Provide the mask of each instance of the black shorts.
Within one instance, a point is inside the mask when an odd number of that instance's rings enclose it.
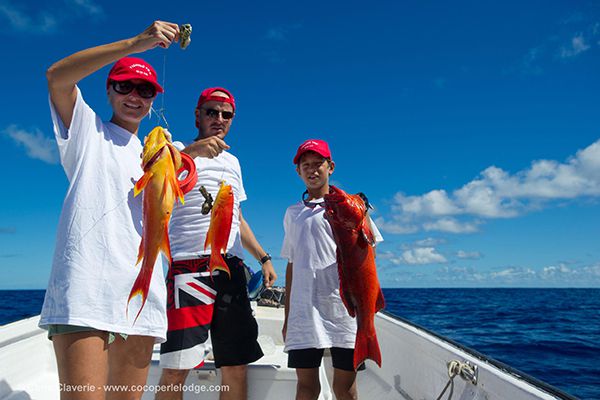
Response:
[[[173,369],[189,369],[203,364],[205,353],[203,345],[207,340],[209,329],[212,345],[215,367],[243,365],[251,363],[261,358],[263,353],[257,341],[258,333],[258,325],[253,315],[247,292],[245,266],[242,260],[236,257],[225,257],[226,261],[231,273],[231,280],[226,273],[220,271],[211,278],[208,273],[208,256],[197,259],[174,261],[167,276],[167,312],[169,325],[166,342],[161,345],[161,366]]]
[[[322,358],[324,353],[324,349],[308,348],[307,349],[289,350],[288,353],[288,368],[316,368],[320,367]],[[353,363],[354,349],[332,347],[330,349],[333,367],[345,371],[354,371]],[[363,363],[356,369],[360,371],[365,369],[365,364]]]

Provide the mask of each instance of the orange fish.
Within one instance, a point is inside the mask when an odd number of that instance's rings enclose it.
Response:
[[[231,277],[230,271],[221,253],[225,253],[227,250],[233,216],[234,198],[233,190],[231,185],[227,185],[222,181],[213,206],[211,213],[210,225],[207,234],[204,246],[204,251],[210,244],[211,250],[209,268],[212,277],[213,270],[221,270],[227,273]]]
[[[184,200],[177,178],[176,172],[182,165],[182,159],[180,153],[167,138],[165,132],[162,127],[158,126],[149,133],[144,140],[144,145],[142,157],[142,167],[145,173],[136,183],[134,187],[134,197],[143,191],[143,232],[138,254],[136,265],[143,259],[142,266],[129,295],[127,306],[135,296],[141,295],[142,303],[134,321],[138,318],[146,301],[155,262],[161,251],[171,263],[171,256],[168,232],[168,225],[176,198],[183,204]]]
[[[337,262],[340,281],[340,296],[349,314],[357,319],[357,331],[353,361],[355,370],[368,358],[376,362],[381,368],[381,354],[376,334],[374,322],[374,314],[385,307],[384,297],[379,284],[376,270],[374,244],[375,240],[368,221],[367,208],[363,199],[358,195],[350,195],[339,189],[330,185],[330,193],[324,196],[325,217],[330,224],[337,247]]]

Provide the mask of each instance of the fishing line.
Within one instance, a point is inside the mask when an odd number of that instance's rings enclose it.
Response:
[[[191,42],[191,38],[192,28],[191,24],[179,24],[180,46],[183,51],[187,48]],[[150,118],[152,118],[152,110],[157,116],[159,125],[161,120],[163,121],[168,131],[169,129],[169,125],[166,119],[165,112],[166,112],[164,104],[165,104],[165,91],[163,91],[161,99],[161,107],[158,111],[151,106],[150,111]],[[165,89],[166,75],[166,67],[167,53],[165,52],[163,59],[163,69],[162,73],[163,77],[162,84],[163,89]]]
[[[167,130],[170,130],[169,125],[166,119],[165,114],[165,106],[164,108],[165,100],[165,95],[166,91],[163,91],[161,95],[161,107],[157,110],[152,107],[150,113],[153,111],[157,116],[159,125],[163,120]],[[162,76],[163,74],[162,84],[163,90],[165,89],[166,75],[166,64],[167,56],[166,51],[163,58],[163,67]]]

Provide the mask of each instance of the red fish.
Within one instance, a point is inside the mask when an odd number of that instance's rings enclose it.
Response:
[[[183,193],[179,187],[176,172],[182,165],[181,155],[168,139],[162,127],[158,126],[149,133],[144,140],[144,145],[142,157],[142,167],[145,173],[136,183],[134,187],[134,197],[143,191],[143,232],[138,254],[136,265],[143,259],[142,266],[131,290],[127,305],[137,295],[141,296],[142,303],[134,321],[139,317],[146,301],[155,262],[161,251],[171,263],[171,256],[168,233],[168,225],[176,198],[184,202]]]
[[[333,234],[337,247],[337,262],[340,281],[340,290],[341,298],[350,316],[357,318],[357,331],[353,361],[355,370],[367,359],[374,360],[381,368],[381,354],[376,334],[374,322],[374,314],[385,307],[384,298],[378,280],[375,261],[374,238],[367,215],[367,208],[363,199],[358,195],[350,195],[339,189],[330,185],[330,193],[324,196],[325,217],[331,226]]]
[[[210,245],[211,251],[209,266],[211,277],[214,270],[221,270],[227,273],[231,277],[230,271],[221,253],[226,253],[230,234],[233,216],[234,198],[234,194],[231,185],[227,185],[222,181],[212,209],[210,223],[204,246],[205,251]]]

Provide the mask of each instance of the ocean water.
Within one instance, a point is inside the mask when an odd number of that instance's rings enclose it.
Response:
[[[386,300],[386,310],[458,342],[582,399],[600,399],[600,289],[383,289]]]
[[[600,289],[384,289],[387,311],[399,316],[456,341],[582,399],[600,399]],[[0,291],[0,325],[39,314],[45,291]]]

